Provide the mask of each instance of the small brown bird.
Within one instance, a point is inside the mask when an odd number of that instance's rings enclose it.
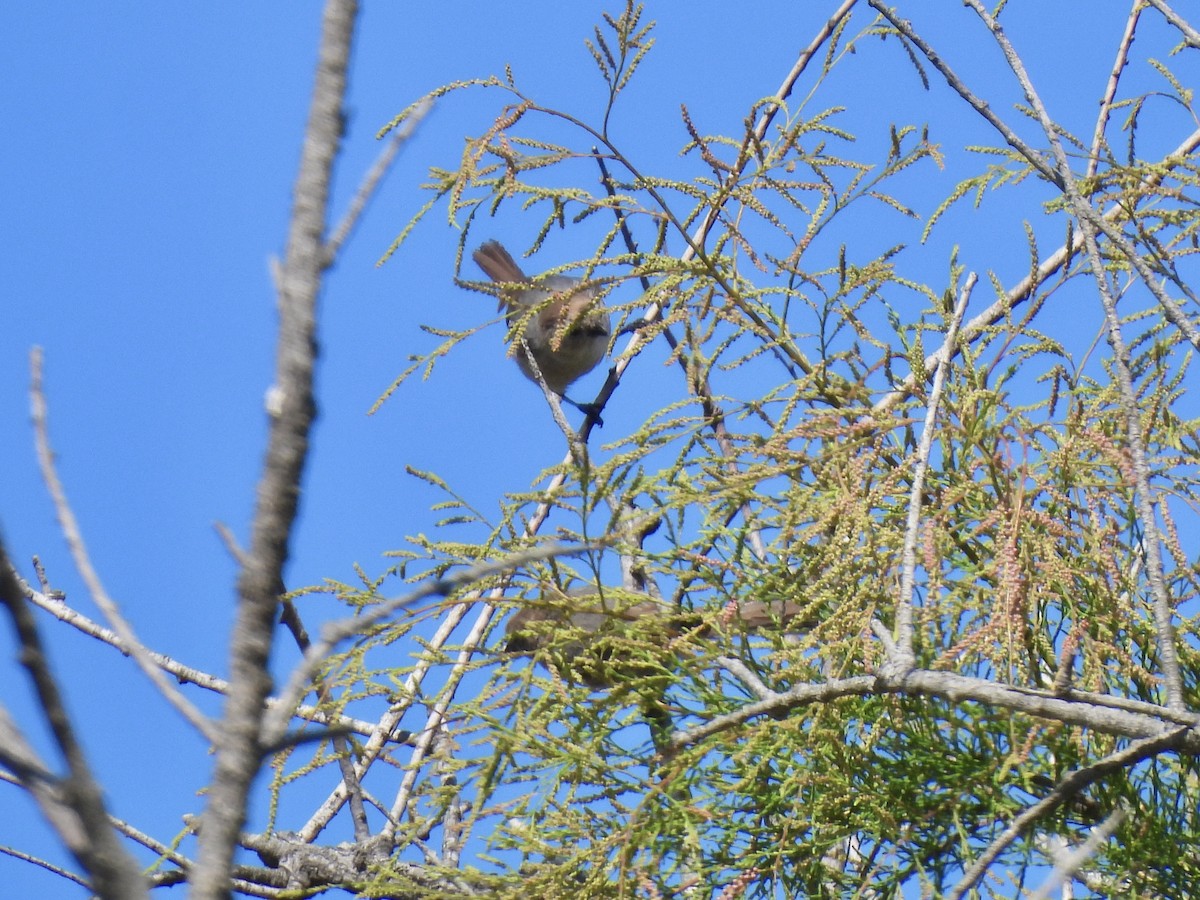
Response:
[[[662,664],[655,665],[646,649],[662,648],[686,631],[703,638],[713,631],[700,615],[673,610],[652,599],[630,601],[631,592],[606,591],[602,601],[593,588],[580,588],[564,594],[555,590],[543,594],[544,604],[522,607],[506,622],[506,651],[514,653],[530,653],[552,647],[556,665],[573,677],[594,688],[610,687],[617,680],[663,672]],[[815,625],[814,612],[790,601],[771,602],[749,601],[732,610],[727,628],[734,631],[761,631],[773,628],[799,631]],[[569,628],[574,639],[559,640]],[[636,660],[628,658],[631,653],[644,658]]]
[[[559,275],[542,278],[535,284],[524,273],[504,247],[498,241],[487,241],[474,252],[473,259],[493,282],[523,284],[529,287],[506,289],[499,308],[507,308],[506,317],[510,325],[515,325],[529,308],[540,307],[528,320],[524,328],[523,337],[547,386],[565,399],[565,391],[569,385],[593,369],[605,357],[611,333],[611,320],[608,311],[596,302],[596,292],[590,288],[579,288],[580,279]],[[514,357],[522,372],[534,382],[538,380],[523,349],[517,346]]]

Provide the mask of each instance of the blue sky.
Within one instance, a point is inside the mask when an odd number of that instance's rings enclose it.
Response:
[[[43,346],[52,435],[62,477],[98,571],[147,644],[192,665],[223,673],[236,570],[212,526],[223,521],[244,541],[266,432],[262,400],[272,372],[275,311],[267,261],[281,250],[311,82],[320,11],[317,3],[81,3],[66,11],[29,3],[0,6],[0,111],[8,127],[1,147],[7,214],[0,221],[0,421],[5,421],[0,516],[9,550],[28,578],[33,553],[74,605],[95,614],[69,559],[36,467],[28,421],[28,353]],[[527,489],[539,470],[561,460],[564,444],[538,393],[501,354],[501,328],[494,327],[468,343],[425,382],[410,381],[372,418],[365,413],[414,352],[434,345],[418,326],[463,327],[493,314],[487,299],[452,284],[457,232],[439,209],[383,267],[375,264],[424,197],[419,189],[429,165],[455,166],[464,136],[482,132],[504,101],[498,91],[461,92],[440,103],[399,159],[327,283],[321,310],[320,416],[288,582],[295,586],[385,569],[384,552],[434,525],[430,504],[443,499],[403,469],[433,469],[489,514],[502,493]],[[605,96],[583,44],[602,5],[538,1],[521,4],[365,4],[358,32],[347,138],[336,184],[335,214],[340,214],[379,149],[375,132],[412,100],[441,83],[514,69],[520,84],[543,103],[595,118]],[[704,131],[736,130],[751,102],[772,92],[835,4],[759,3],[739,7],[708,1],[649,5],[658,41],[614,122],[614,134],[648,170],[694,176],[696,159],[679,160],[681,101]],[[157,837],[173,835],[209,773],[204,748],[114,652],[45,619],[45,634],[114,811]],[[1099,4],[1081,21],[1078,3],[1013,4],[1009,35],[1026,52],[1052,113],[1087,138],[1127,4]],[[846,124],[861,131],[863,158],[887,140],[887,121],[959,125],[945,149],[957,160],[965,143],[996,140],[939,82],[923,94],[893,39],[889,51],[864,54],[838,74],[813,109],[851,99]],[[1018,211],[994,204],[997,226],[936,234],[925,272],[945,270],[949,244],[960,242],[966,264],[1014,282],[1028,268]],[[677,389],[654,347],[639,362],[639,388],[618,394],[600,440],[628,434],[654,406],[655,385]],[[63,860],[41,836],[36,814],[15,789],[0,784],[6,823],[0,842]],[[961,4],[915,4],[906,11],[935,45],[954,46],[956,30],[968,29],[980,47],[979,26]],[[964,52],[950,61],[1002,110],[1019,96],[992,54]],[[15,896],[83,896],[64,882],[0,855],[0,882]],[[0,629],[0,695],[22,721],[33,721],[7,627]],[[476,234],[527,247],[538,225],[510,213]],[[544,252],[548,265],[588,252],[595,228],[551,237]],[[948,173],[941,182],[909,184],[927,213],[953,182]],[[889,243],[889,216],[863,219],[860,240]],[[1177,129],[1141,138],[1170,147],[1195,126],[1179,113]],[[576,393],[586,398],[604,379],[598,371]],[[1144,65],[1129,78],[1151,81]]]

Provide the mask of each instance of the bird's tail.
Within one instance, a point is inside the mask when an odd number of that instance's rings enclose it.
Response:
[[[523,272],[506,249],[497,241],[492,240],[484,243],[477,249],[472,254],[474,260],[493,282],[523,282],[528,280]]]

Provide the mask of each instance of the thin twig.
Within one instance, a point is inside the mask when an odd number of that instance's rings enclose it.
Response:
[[[938,413],[950,360],[954,355],[960,327],[972,292],[977,281],[977,275],[971,272],[962,288],[943,342],[940,359],[936,369],[916,458],[911,487],[907,522],[901,560],[901,578],[898,592],[895,631],[898,659],[891,661],[904,667],[915,662],[912,619],[915,588],[916,550],[919,534],[925,479],[928,471]]]
[[[361,843],[371,836],[364,805],[361,786],[355,770],[352,748],[343,731],[336,731],[332,739],[336,759],[349,802],[355,840]],[[299,650],[304,653],[311,644],[310,638],[294,601],[289,597],[284,597],[281,602],[282,611],[281,621],[292,635]],[[330,688],[324,676],[319,672],[314,674],[313,683],[317,697],[317,707],[324,705],[330,699]]]
[[[1179,728],[1161,735],[1137,741],[1091,765],[1073,771],[1063,777],[1049,794],[1016,816],[1000,836],[996,838],[967,870],[962,878],[946,896],[946,900],[960,900],[982,880],[988,870],[1004,851],[1036,822],[1076,796],[1092,784],[1117,772],[1128,769],[1147,759],[1173,747],[1187,729]]]
[[[184,697],[156,665],[148,649],[143,645],[115,602],[108,594],[92,563],[77,520],[67,497],[55,464],[55,454],[50,444],[47,403],[43,387],[43,354],[40,347],[34,347],[30,355],[31,381],[31,414],[38,459],[43,479],[54,505],[58,522],[75,564],[93,599],[123,643],[125,649],[167,702],[211,743],[215,742],[217,733],[211,721]]]
[[[84,634],[97,639],[125,655],[129,653],[120,636],[48,593],[37,591],[18,577],[18,582],[26,597],[36,606]],[[227,681],[204,671],[187,665],[156,651],[148,651],[153,663],[179,682],[191,683],[200,688],[225,695],[230,688]],[[345,715],[334,715],[313,706],[303,705],[294,710],[297,717],[323,725],[348,729],[352,732],[366,736],[373,734],[377,724]],[[267,701],[269,707],[277,707],[278,701],[272,698]],[[398,742],[404,743],[404,738],[398,738]]]
[[[1172,25],[1180,31],[1188,45],[1194,48],[1200,49],[1200,33],[1178,14],[1163,0],[1147,0],[1150,4],[1156,8]]]
[[[1040,888],[1029,896],[1029,900],[1049,900],[1051,894],[1070,878],[1090,859],[1098,853],[1100,848],[1116,831],[1127,817],[1127,811],[1123,805],[1117,808],[1102,822],[1093,829],[1085,842],[1055,865],[1054,869]]]
[[[391,137],[365,176],[345,214],[326,243],[325,250],[329,265],[333,265],[342,246],[349,236],[401,148],[413,135],[423,119],[433,106],[433,99],[426,97],[419,103],[401,127]]]
[[[1144,0],[1133,0],[1132,8],[1127,19],[1125,28],[1100,106],[1095,127],[1086,176],[1091,179],[1096,173],[1099,165],[1101,149],[1105,146],[1105,132],[1121,75],[1128,62],[1128,55],[1133,42],[1137,24],[1144,6]]]
[[[765,684],[742,660],[732,657],[721,656],[716,658],[717,664],[739,680],[758,700],[767,700],[775,698],[777,694],[769,688]]]
[[[732,475],[738,474],[735,449],[725,423],[725,414],[714,398],[707,377],[694,377],[685,354],[679,353],[679,342],[670,326],[664,325],[661,330],[664,338],[683,371],[688,387],[699,399],[704,419],[714,434],[727,471]],[[766,560],[766,548],[759,529],[750,522],[751,514],[748,503],[744,503],[728,515],[727,526],[740,511],[750,526],[749,539],[751,548],[760,560]],[[620,209],[614,209],[627,250],[636,257],[639,253],[636,242],[628,226],[627,218]],[[596,160],[601,172],[601,182],[610,198],[616,197],[616,190],[603,157],[595,150]],[[614,391],[619,379],[611,376],[594,402],[602,408]],[[640,278],[643,293],[649,293],[651,287],[648,277],[643,274]],[[643,318],[642,325],[650,324]]]
[[[884,18],[908,41],[918,48],[934,67],[938,69],[949,86],[954,90],[1001,134],[1006,142],[1020,153],[1032,167],[1050,182],[1062,189],[1061,175],[1015,133],[991,108],[987,102],[973,93],[933,48],[918,35],[908,22],[899,18],[890,6],[881,0],[868,0],[869,4]]]
[[[214,528],[217,532],[222,542],[239,568],[245,565],[245,552],[238,542],[231,529],[223,522],[218,521],[214,523]]]
[[[1024,692],[1037,697],[1055,696],[1073,702],[1101,708],[1108,708],[1156,718],[1166,726],[1172,724],[1190,727],[1200,727],[1200,714],[1194,713],[1184,710],[1172,710],[1161,705],[1119,696],[1078,690],[1073,688],[1061,694],[1053,689],[1034,688],[1017,685],[1009,685],[1010,689],[1017,692]]]
[[[768,129],[801,75],[820,48],[825,43],[856,4],[857,0],[846,0],[825,23],[799,57],[744,139],[736,161],[725,178],[722,188],[735,183],[741,176],[747,164],[756,157],[750,149],[763,140]],[[684,232],[687,244],[680,256],[683,263],[696,257],[712,229],[719,220],[722,209],[732,192],[722,189],[712,192],[720,200],[710,208],[690,235]],[[642,335],[643,329],[635,329],[620,354],[600,395],[607,400],[643,341]],[[648,325],[658,320],[664,311],[664,304],[654,300],[642,314],[642,325]],[[812,367],[803,359],[795,361],[806,371]],[[657,194],[644,179],[639,179],[657,199]],[[660,200],[660,205],[665,211],[669,207]],[[597,138],[607,142],[602,135],[595,134]]]
[[[74,873],[40,858],[5,845],[0,845],[0,853],[39,867],[53,874],[73,882],[85,888],[91,887],[85,879]]]
[[[425,644],[425,651],[399,691],[399,699],[378,724],[375,732],[359,750],[356,775],[361,780],[387,744],[389,734],[399,723],[420,694],[420,684],[439,661],[438,652],[477,602],[485,601],[470,632],[462,642],[456,662],[439,692],[439,702],[427,718],[425,727],[408,742],[415,748],[408,764],[412,775],[406,775],[391,809],[406,810],[420,764],[425,759],[454,697],[459,677],[468,670],[467,664],[479,647],[495,610],[494,604],[503,597],[504,587],[496,587],[486,594],[472,593],[453,605],[442,619],[436,632]],[[347,799],[344,787],[339,785],[297,833],[301,840],[310,841],[326,827]],[[526,530],[526,537],[533,537],[536,529],[529,525]],[[393,833],[397,821],[393,819],[387,833]],[[509,565],[524,564],[510,559]],[[404,597],[401,603],[416,602]],[[578,553],[587,548],[577,548]],[[527,555],[522,560],[531,561]]]
[[[571,460],[581,470],[586,467],[587,452],[586,445],[568,422],[563,412],[559,398],[547,384],[531,348],[523,336],[518,338],[518,346],[516,352],[523,354],[527,363],[534,374],[534,379],[543,394],[555,422],[566,439]]]
[[[724,185],[733,184],[741,175],[749,161],[754,158],[751,148],[763,140],[773,120],[812,59],[852,10],[858,0],[844,0],[801,53],[793,66],[744,139],[736,161],[728,173]],[[603,409],[641,345],[644,328],[658,320],[664,311],[664,304],[654,300],[643,312],[639,328],[634,329],[623,350],[619,353],[606,381],[592,405]],[[720,410],[713,401],[707,383],[695,386],[706,419],[711,422],[727,466],[733,466],[734,452]],[[685,233],[688,243],[680,256],[682,263],[693,259],[719,219],[721,209],[732,193],[726,191],[716,191],[721,201],[710,209],[690,236]],[[766,550],[759,531],[751,526],[749,537],[753,551],[761,558],[765,558]],[[544,501],[531,520],[531,527],[538,528],[548,513],[551,505]],[[612,183],[601,156],[596,153],[602,172],[602,181],[609,195],[613,195]],[[547,487],[546,494],[552,496],[566,480],[565,472],[556,476]],[[632,236],[618,210],[620,224],[628,246],[633,243]],[[586,442],[593,424],[589,418],[580,431],[580,439]],[[678,340],[667,330],[666,336],[672,350],[678,349]],[[592,132],[595,136],[611,148],[605,136]],[[643,290],[648,292],[650,285],[643,278]]]
[[[1150,470],[1139,408],[1129,365],[1128,351],[1122,334],[1115,301],[1108,290],[1104,267],[1094,235],[1085,224],[1084,231],[1088,245],[1087,252],[1097,283],[1109,330],[1109,340],[1113,350],[1114,366],[1120,391],[1136,491],[1135,506],[1143,531],[1142,547],[1146,562],[1146,575],[1152,597],[1159,655],[1170,708],[1182,710],[1186,708],[1182,675],[1176,648],[1176,634],[1173,622],[1174,605],[1167,590],[1159,528],[1154,510],[1155,502],[1150,483]]]
[[[0,781],[28,789],[37,796],[38,791],[45,791],[47,796],[38,800],[49,821],[55,824],[63,808],[60,786],[49,773],[44,773],[31,781],[17,776],[0,769]],[[41,763],[36,761],[28,745],[22,746],[23,741],[16,726],[9,722],[4,708],[0,707],[0,755],[4,756],[4,763],[11,768],[12,757],[17,756],[17,767],[28,769],[32,766],[41,767]],[[158,856],[184,868],[192,863],[184,855],[120,818],[110,815],[107,822],[127,838],[147,848]],[[82,877],[54,868],[55,873],[86,885]],[[78,825],[73,816],[66,826],[76,832]],[[37,863],[34,858],[13,852],[11,855]],[[0,847],[0,852],[10,852],[4,847]],[[42,803],[43,798],[49,805]]]
[[[356,775],[360,782],[387,745],[390,733],[397,727],[412,704],[420,695],[420,685],[439,659],[439,652],[472,607],[466,602],[452,606],[440,622],[436,632],[426,643],[424,652],[400,689],[398,700],[378,722],[374,732],[359,750],[356,766]],[[298,832],[298,839],[311,842],[329,823],[348,798],[343,785],[339,784]],[[411,743],[416,748],[420,735],[412,737]],[[498,597],[502,592],[498,590],[493,593]]]
[[[412,799],[421,764],[437,744],[450,707],[455,697],[455,691],[445,690],[431,711],[426,726],[417,738],[417,744],[407,766],[407,770],[390,810],[389,822],[384,827],[383,834],[393,837],[397,823],[402,821]],[[457,686],[468,669],[475,650],[481,643],[495,609],[491,604],[484,604],[447,677],[448,684]]]
[[[1064,179],[1070,175],[1069,169],[1062,171],[1046,162],[1045,158],[1027,145],[993,112],[988,104],[971,92],[934,50],[916,34],[909,23],[900,19],[879,0],[869,0],[870,5],[881,13],[901,34],[918,48],[942,74],[948,84],[1001,133],[1007,143],[1021,154],[1029,164],[1059,189],[1066,191]],[[1192,322],[1179,305],[1160,285],[1149,267],[1122,233],[1111,225],[1109,217],[1100,214],[1087,203],[1073,210],[1081,221],[1088,221],[1121,251],[1161,307],[1167,320],[1183,333],[1190,344],[1200,351],[1200,329]],[[965,5],[971,6],[995,34],[1006,42],[1001,28],[979,3],[964,0]],[[1166,271],[1166,275],[1189,299],[1198,300],[1188,284],[1173,271]],[[1005,55],[1011,66],[1021,63],[1015,53]],[[1051,130],[1051,145],[1061,149],[1057,134]]]

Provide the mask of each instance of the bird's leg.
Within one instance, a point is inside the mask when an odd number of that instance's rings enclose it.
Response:
[[[563,401],[574,407],[593,419],[598,427],[603,427],[603,420],[601,416],[601,408],[598,404],[590,403],[579,403],[573,400],[564,394],[559,395]]]
[[[618,330],[617,337],[619,337],[639,331],[643,328],[647,327],[653,323],[642,318],[627,323]]]

